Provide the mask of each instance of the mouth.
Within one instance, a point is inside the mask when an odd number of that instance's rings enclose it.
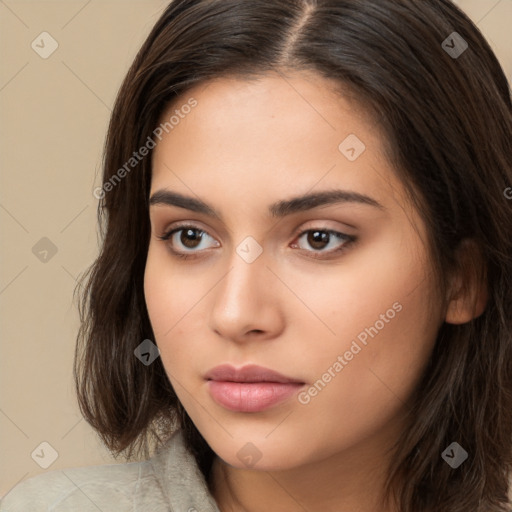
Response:
[[[221,365],[210,370],[205,376],[210,394],[214,401],[219,405],[231,411],[242,412],[261,412],[286,400],[296,393],[305,383],[300,380],[283,375],[270,369],[255,365],[251,365],[238,369],[228,365]]]

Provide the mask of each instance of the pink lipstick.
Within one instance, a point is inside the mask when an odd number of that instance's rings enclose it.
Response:
[[[288,377],[269,369],[255,365],[250,365],[237,369],[230,365],[222,365],[214,368],[205,375],[210,393],[214,401],[229,410],[240,412],[260,412],[286,400],[297,392],[305,383],[299,380]]]

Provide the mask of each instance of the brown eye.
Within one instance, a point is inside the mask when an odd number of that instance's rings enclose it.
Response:
[[[185,247],[193,249],[197,248],[197,247],[201,241],[202,237],[202,231],[192,228],[188,228],[186,229],[181,229],[181,236],[179,237],[180,243],[182,243]],[[199,235],[196,233],[200,233]]]
[[[312,253],[318,253],[320,256],[312,256],[317,258],[344,250],[349,245],[356,240],[356,236],[349,235],[328,229],[309,229],[300,233],[297,238],[299,240],[304,238],[306,242],[306,245],[313,249],[312,251],[306,247],[301,247],[299,243],[293,245]],[[322,250],[329,246],[331,244],[331,250]]]
[[[312,247],[316,249],[323,249],[328,242],[330,238],[330,234],[324,231],[312,231],[314,230],[308,232],[307,239],[308,244]]]
[[[193,257],[198,255],[201,251],[208,247],[200,247],[203,241],[209,238],[213,239],[207,232],[193,225],[182,225],[172,229],[158,238],[164,241],[168,241],[169,248],[174,255],[184,258]],[[217,242],[214,246],[220,246]]]

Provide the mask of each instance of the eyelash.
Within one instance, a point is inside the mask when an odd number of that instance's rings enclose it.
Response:
[[[312,232],[316,232],[327,233],[345,241],[339,248],[329,251],[324,252],[330,255],[344,252],[348,246],[352,245],[357,239],[357,237],[329,229],[312,228],[301,231],[295,236],[299,239],[305,234]],[[162,235],[156,237],[162,241],[168,241],[176,233],[187,229],[191,229],[201,233],[207,233],[207,232],[194,225],[188,224],[184,224],[175,227]],[[169,249],[174,256],[184,260],[199,257],[196,253],[200,251],[190,251],[190,254],[180,252],[172,249],[169,244]],[[311,256],[315,259],[326,259],[326,258],[319,256]],[[321,251],[306,251],[316,253]]]

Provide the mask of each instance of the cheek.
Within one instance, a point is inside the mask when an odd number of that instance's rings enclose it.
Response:
[[[190,352],[198,348],[193,346],[193,340],[202,340],[199,332],[195,334],[195,329],[200,330],[201,326],[193,320],[197,318],[194,311],[211,286],[206,275],[191,270],[185,266],[177,264],[171,260],[165,248],[150,244],[144,278],[144,291],[146,304],[156,343],[160,350],[163,363],[166,369],[183,367],[182,361],[190,356]],[[179,340],[187,340],[187,343],[180,343]]]
[[[310,310],[318,314],[302,315],[302,320],[297,319],[302,325],[301,331],[306,339],[322,339],[320,351],[318,343],[304,344],[304,356],[314,364],[317,378],[323,374],[336,360],[339,355],[347,354],[348,366],[365,371],[364,375],[354,376],[371,391],[373,384],[385,388],[369,370],[382,373],[382,378],[391,386],[397,386],[399,395],[407,380],[411,383],[421,371],[431,351],[440,323],[439,319],[429,316],[429,303],[436,300],[432,282],[432,276],[423,245],[414,238],[408,238],[397,229],[394,236],[382,237],[380,243],[368,244],[368,248],[360,247],[346,257],[340,265],[322,274],[299,279],[295,276],[297,295],[305,297]]]
[[[163,258],[159,257],[158,252],[152,248],[150,243],[144,277],[144,294],[149,317],[155,335],[157,339],[172,326],[170,317],[165,313],[174,311],[173,296],[175,295],[170,293],[166,267],[164,263]]]
[[[341,449],[348,443],[364,439],[383,428],[394,419],[409,412],[407,402],[417,386],[435,342],[437,326],[422,313],[425,289],[419,287],[407,296],[393,295],[395,308],[381,310],[378,305],[362,324],[352,324],[346,334],[339,337],[339,342],[322,348],[322,357],[313,354],[304,357],[310,364],[310,386],[301,398],[304,405],[301,419],[312,415],[317,419],[314,429],[323,431],[326,437],[335,440]],[[381,311],[387,321],[378,319]],[[340,332],[344,328],[339,321]]]
[[[166,338],[172,333],[173,327],[176,322],[176,313],[180,303],[176,298],[178,297],[176,279],[174,275],[170,273],[169,264],[159,247],[155,247],[151,241],[148,253],[144,277],[144,291],[146,304],[150,321],[156,338],[156,342],[162,352],[161,341]]]
[[[322,346],[337,351],[348,350],[352,340],[361,334],[360,338],[363,343],[365,338],[372,339],[366,328],[375,334],[375,330],[370,328],[376,325],[379,339],[389,336],[388,348],[399,348],[405,338],[419,336],[433,324],[432,319],[428,317],[426,305],[432,293],[430,272],[422,245],[406,238],[399,229],[395,229],[392,235],[381,236],[379,240],[358,248],[341,259],[339,265],[320,268],[313,273],[282,267],[283,281],[294,283],[294,293],[301,298],[309,310],[297,307],[297,315],[294,320],[310,331],[310,337],[314,330],[323,340]],[[318,360],[317,344],[310,344],[309,355]]]
[[[303,345],[302,358],[309,369],[309,387],[302,396],[297,419],[307,425],[309,417],[315,417],[315,426],[306,435],[320,431],[340,449],[353,442],[367,438],[393,420],[408,412],[407,402],[422,375],[435,341],[439,324],[427,315],[426,301],[431,297],[430,281],[425,278],[425,267],[414,263],[411,257],[409,265],[397,265],[392,254],[387,259],[381,254],[374,259],[374,271],[370,273],[358,272],[330,284],[330,288],[323,287],[323,293],[336,297],[335,305],[325,303],[326,311],[332,312],[323,319],[337,334],[331,335],[324,329],[325,334],[315,344]]]

